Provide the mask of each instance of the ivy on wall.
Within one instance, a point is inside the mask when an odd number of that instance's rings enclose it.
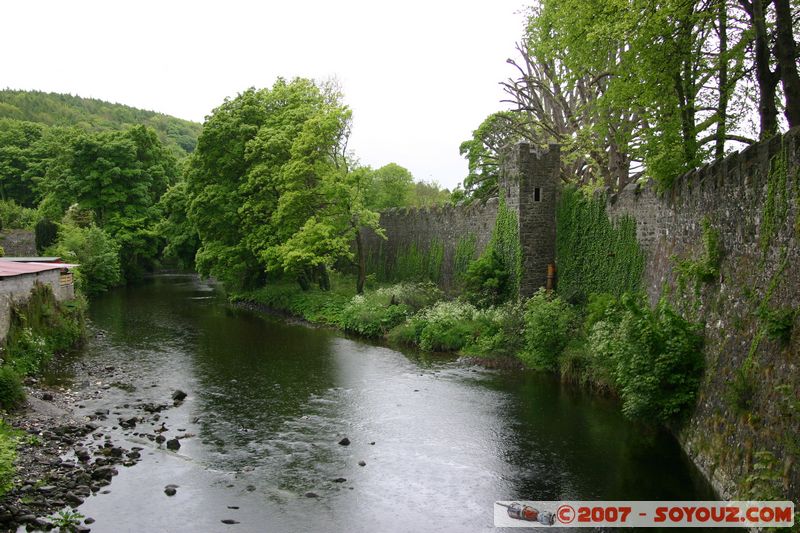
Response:
[[[607,215],[605,198],[588,197],[584,192],[574,188],[564,188],[557,207],[556,220],[556,260],[558,272],[558,293],[570,300],[582,300],[591,293],[606,293],[618,296],[626,292],[635,292],[639,289],[645,262],[645,255],[636,238],[636,220],[626,215],[613,222]]]
[[[399,247],[394,257],[388,257],[386,247],[382,241],[377,250],[370,253],[367,258],[367,271],[375,274],[377,279],[381,281],[430,281],[437,282],[441,280],[444,255],[444,242],[440,239],[435,239],[426,246],[413,242],[411,244]]]
[[[520,240],[518,216],[515,212],[508,208],[503,198],[501,197],[493,233],[485,254],[493,250],[499,255],[502,266],[508,274],[511,285],[510,294],[518,294],[522,270],[522,256]]]
[[[462,279],[469,265],[475,258],[477,250],[477,237],[473,234],[469,234],[458,239],[455,250],[453,261],[453,271],[454,279],[458,280]]]

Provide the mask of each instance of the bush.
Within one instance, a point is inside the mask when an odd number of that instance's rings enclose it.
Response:
[[[501,356],[514,356],[524,348],[524,332],[525,326],[523,305],[517,301],[500,306],[476,311],[473,316],[474,327],[476,336],[462,349],[465,354],[484,357]]]
[[[764,325],[764,331],[768,338],[779,342],[784,345],[788,345],[791,339],[792,331],[795,318],[798,314],[798,310],[793,308],[767,309],[765,308],[758,311],[758,315]]]
[[[35,225],[35,243],[37,252],[42,254],[42,251],[55,243],[58,236],[58,225],[50,220],[42,219]]]
[[[397,303],[386,295],[378,292],[374,292],[367,295],[357,295],[342,309],[339,324],[344,330],[369,337],[380,337],[384,335],[391,329],[405,320],[409,312],[409,306]]]
[[[369,337],[382,337],[393,328],[405,321],[412,313],[432,304],[441,297],[441,291],[431,283],[401,283],[361,295],[356,295],[345,305],[340,314],[338,325],[347,331],[353,332]]]
[[[457,351],[463,347],[475,337],[476,329],[473,319],[476,310],[471,304],[455,301],[439,302],[432,307],[419,312],[392,330],[389,335],[390,341],[408,344],[417,344],[422,350],[435,351]]]
[[[15,468],[14,464],[17,456],[17,443],[19,431],[11,427],[0,419],[0,497],[9,491],[13,486],[13,480],[15,472]],[[0,386],[2,386],[3,380],[3,367],[0,367]]]
[[[70,262],[74,262],[80,265],[76,272],[76,285],[87,294],[94,294],[102,292],[123,282],[120,264],[120,247],[118,243],[101,229],[94,225],[83,227],[67,224],[63,224],[60,229],[58,242],[48,251],[53,255],[59,256]]]
[[[678,315],[664,300],[653,311],[642,297],[623,295],[617,304],[608,308],[604,319],[593,324],[589,337],[589,351],[595,359],[595,364],[607,371],[621,397],[623,404],[622,410],[630,418],[666,422],[674,419],[693,405],[701,381],[704,364],[702,326],[689,322]]]
[[[54,353],[62,352],[72,347],[82,339],[84,331],[84,314],[86,303],[81,296],[70,302],[57,302],[49,286],[36,283],[27,301],[14,307],[10,326],[5,342],[5,359],[7,364],[12,366],[18,373],[25,375],[38,372],[50,359]]]
[[[567,343],[574,328],[577,316],[574,308],[553,293],[549,293],[541,289],[527,301],[525,313],[526,346],[520,355],[521,360],[530,367],[542,370],[556,370],[558,366],[558,358]]]
[[[25,398],[25,394],[19,374],[6,363],[0,366],[0,406],[4,409],[8,410],[13,408],[20,404]]]
[[[27,208],[19,205],[13,200],[0,200],[0,230],[11,229],[29,229],[33,227],[36,221],[37,213],[36,209]]]
[[[510,299],[512,295],[512,286],[509,273],[505,267],[499,254],[494,248],[490,248],[478,259],[470,263],[463,277],[464,288],[463,297],[472,304],[479,307],[487,307],[500,304]]]

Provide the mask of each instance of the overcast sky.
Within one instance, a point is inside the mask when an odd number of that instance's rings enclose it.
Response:
[[[523,16],[518,12],[526,4],[520,0],[364,2],[349,0],[279,2],[227,0],[223,2],[143,1],[57,1],[13,0],[2,2],[3,27],[0,33],[0,87],[60,92],[112,101],[200,121],[227,96],[234,96],[248,87],[270,87],[277,77],[338,78],[355,117],[351,146],[362,162],[377,167],[392,161],[407,167],[419,179],[433,179],[451,188],[464,178],[467,163],[457,153],[460,142],[467,139],[485,116],[503,107],[499,82],[514,73],[504,60],[514,55],[514,44],[522,34]]]

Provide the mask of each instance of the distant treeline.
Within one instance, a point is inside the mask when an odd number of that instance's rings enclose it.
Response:
[[[7,89],[0,91],[0,118],[4,118],[34,122],[50,126],[77,127],[87,131],[123,130],[133,125],[143,125],[153,128],[161,141],[178,157],[190,153],[195,149],[202,125],[198,123],[185,120],[152,111],[143,110],[120,104],[65,94],[13,90]]]

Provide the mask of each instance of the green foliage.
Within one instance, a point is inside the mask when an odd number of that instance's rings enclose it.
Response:
[[[503,198],[501,198],[491,240],[485,253],[497,253],[503,268],[508,274],[508,288],[506,294],[510,297],[515,297],[519,292],[519,286],[522,270],[522,256],[519,232],[519,225],[517,214],[507,207]]]
[[[365,295],[357,295],[342,309],[339,321],[341,327],[346,331],[355,333],[367,337],[382,337],[390,330],[405,320],[410,311],[408,307],[395,301],[390,295],[379,290]]]
[[[463,277],[464,290],[462,294],[467,301],[478,307],[487,307],[501,304],[514,296],[509,273],[500,255],[492,246],[481,257],[471,263]]]
[[[606,369],[622,399],[624,413],[630,418],[664,422],[675,419],[693,406],[704,368],[702,327],[682,318],[663,300],[652,310],[642,298],[624,294],[617,305],[609,307],[604,318],[593,325],[589,335],[589,349],[598,367]]]
[[[430,308],[424,310],[412,317],[411,321],[417,323],[414,328],[420,332],[417,341],[420,348],[429,351],[458,351],[472,340],[475,330],[473,319],[476,309],[469,304],[455,301],[449,302],[440,302]]]
[[[509,111],[504,111],[489,115],[473,133],[471,139],[461,143],[459,150],[461,155],[467,159],[469,172],[467,176],[463,181],[464,191],[468,201],[479,200],[484,202],[490,198],[499,197],[499,186],[501,151],[520,139],[518,132],[525,119],[521,114]]]
[[[4,349],[4,361],[22,375],[37,373],[51,358],[53,354],[63,352],[71,348],[82,340],[85,328],[85,302],[79,298],[70,302],[57,302],[48,285],[36,284],[30,294],[29,299],[13,308],[10,327],[6,337]]]
[[[56,242],[58,235],[58,225],[50,220],[46,219],[42,219],[35,225],[35,240],[37,252],[41,253],[42,251]]]
[[[25,400],[25,394],[19,374],[9,364],[2,364],[0,367],[0,407],[6,410],[10,410],[19,405]],[[4,445],[2,431],[0,431],[0,493],[5,492],[1,489],[4,485],[3,474]]]
[[[0,201],[0,230],[7,229],[32,229],[37,219],[37,213],[35,209],[28,208],[20,206],[13,200]]]
[[[51,254],[62,257],[65,261],[79,264],[76,274],[76,285],[87,294],[92,295],[106,290],[122,282],[122,274],[120,260],[120,245],[103,230],[93,224],[87,227],[80,227],[69,224],[63,224],[59,233],[59,238],[56,244],[47,251]]]
[[[470,233],[465,236],[460,237],[457,242],[453,262],[453,269],[454,277],[457,281],[461,281],[468,269],[471,263],[475,258],[477,242],[476,236]]]
[[[498,306],[485,309],[477,309],[473,314],[472,321],[474,334],[462,349],[463,354],[484,357],[493,357],[502,356],[511,357],[515,356],[523,350],[525,345],[525,320],[524,305],[520,302],[514,301]]]
[[[554,294],[541,289],[527,301],[525,308],[525,331],[526,347],[524,351],[520,353],[520,358],[527,366],[542,370],[556,370],[558,366],[558,358],[568,342],[571,332],[575,325],[577,316],[573,307]]]
[[[80,513],[71,509],[64,509],[50,517],[50,522],[62,532],[72,532],[76,531],[81,522],[85,517]]]
[[[556,256],[558,271],[558,294],[571,301],[581,302],[591,293],[606,293],[618,296],[626,292],[635,292],[640,285],[644,264],[645,256],[636,238],[636,221],[626,216],[612,222],[606,215],[604,198],[589,198],[579,190],[565,187],[557,207]]]
[[[394,268],[390,270],[391,279],[399,281],[431,281],[438,282],[441,277],[441,270],[444,253],[444,243],[438,239],[433,239],[426,248],[414,242],[406,247],[400,247],[397,252]]]
[[[186,181],[180,181],[169,188],[161,198],[159,202],[159,209],[163,213],[155,232],[167,242],[162,253],[164,259],[169,262],[174,262],[179,268],[188,270],[194,267],[195,257],[199,244],[199,238],[188,217],[188,211],[190,199],[188,195],[187,185]]]
[[[16,471],[14,464],[17,456],[17,445],[20,432],[10,426],[4,421],[0,419],[0,496],[4,495],[13,487],[13,478]],[[5,380],[4,376],[4,367],[0,367],[0,385]]]
[[[694,284],[695,290],[699,290],[699,283],[713,283],[719,276],[719,270],[722,257],[722,252],[719,237],[719,232],[711,224],[707,217],[702,220],[702,231],[703,253],[701,257],[697,260],[689,259],[677,262],[675,267],[678,277],[678,285],[685,288],[687,281],[693,280]]]
[[[756,378],[753,360],[749,358],[735,371],[733,378],[729,383],[725,391],[725,398],[728,403],[737,414],[743,415],[751,411],[756,392]]]
[[[450,203],[451,197],[449,190],[440,186],[437,182],[421,180],[415,182],[411,191],[411,196],[408,204],[410,207],[427,208]]]
[[[784,345],[788,345],[791,339],[795,319],[798,315],[798,308],[785,308],[775,309],[759,308],[758,314],[764,329],[764,331],[768,338],[778,341]]]
[[[759,238],[759,243],[764,256],[769,251],[774,238],[787,219],[790,205],[789,200],[789,193],[787,185],[788,179],[788,158],[785,143],[782,138],[781,151],[771,158],[767,180],[767,196],[764,203]]]
[[[184,120],[151,111],[142,110],[119,104],[65,94],[47,93],[36,91],[19,91],[7,89],[0,91],[0,118],[5,118],[31,122],[49,126],[76,126],[91,132],[124,130],[134,125],[144,125],[156,130],[160,139],[175,155],[184,155],[193,151],[202,126],[197,123]]]
[[[26,207],[33,207],[35,202],[35,194],[34,173],[32,168],[35,164],[36,158],[35,147],[42,137],[43,128],[37,124],[0,118],[0,201],[14,201]]]
[[[396,207],[405,207],[410,205],[415,191],[413,175],[405,168],[395,163],[390,163],[370,172],[370,182],[366,196],[367,207],[377,210]]]
[[[328,271],[339,261],[351,262],[354,258],[351,242],[359,236],[362,228],[371,228],[380,234],[377,213],[368,208],[367,198],[371,175],[368,169],[358,167],[347,156],[346,147],[350,132],[351,114],[335,86],[299,78],[288,82],[280,78],[271,89],[251,89],[224,103],[208,118],[187,171],[188,219],[197,231],[201,243],[195,259],[201,274],[214,276],[234,288],[252,288],[264,281],[265,273],[292,275],[304,285],[312,272]],[[364,281],[364,273],[360,270],[359,289]],[[356,246],[356,255],[361,254],[361,246]]]
[[[315,288],[304,290],[293,280],[276,280],[261,288],[232,295],[232,300],[249,301],[264,305],[271,309],[283,311],[315,323],[337,326],[341,323],[341,311],[355,296],[354,286],[347,279],[336,275],[331,277],[331,289],[326,291]]]
[[[778,501],[784,499],[783,480],[783,468],[781,463],[770,451],[762,450],[755,453],[751,474],[746,477],[740,488],[740,498],[752,501]]]

